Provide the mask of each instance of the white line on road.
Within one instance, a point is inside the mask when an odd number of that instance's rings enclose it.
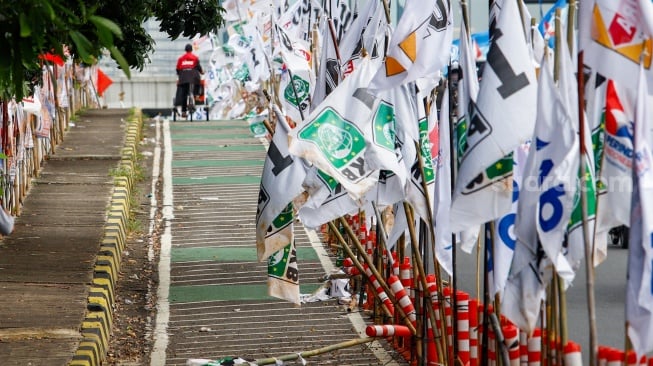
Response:
[[[172,150],[169,125],[169,121],[165,119],[163,127],[164,153],[163,168],[163,220],[165,220],[165,227],[164,232],[161,237],[161,249],[158,269],[159,277],[159,286],[157,292],[157,313],[154,334],[154,345],[151,357],[151,366],[161,366],[165,365],[166,359],[166,351],[168,343],[168,337],[167,330],[170,316],[169,309],[169,298],[171,251],[171,221],[174,217],[173,212],[173,196],[171,167],[172,159]]]

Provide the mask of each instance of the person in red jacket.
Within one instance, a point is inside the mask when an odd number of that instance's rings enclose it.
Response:
[[[190,86],[193,86],[194,95],[198,95],[200,91],[201,76],[204,72],[200,64],[199,58],[194,54],[192,52],[192,45],[188,43],[185,47],[185,53],[177,59],[176,72],[178,76],[177,87],[175,102],[175,107],[181,106],[182,110],[182,118],[186,118],[187,108],[187,102]]]

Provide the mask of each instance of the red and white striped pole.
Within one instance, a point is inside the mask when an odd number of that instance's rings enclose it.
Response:
[[[478,318],[478,299],[470,299],[469,304],[469,314],[470,336],[470,366],[479,366],[479,352],[478,329],[479,325]]]
[[[509,366],[520,366],[520,358],[519,345],[520,347],[519,338],[519,331],[517,327],[513,325],[503,325],[502,330],[505,344],[508,349],[509,359]]]
[[[368,266],[364,263],[364,268],[367,275],[374,288],[378,295],[378,297],[385,305],[388,310],[390,314],[394,314],[394,306],[389,298],[376,278],[372,273]],[[367,300],[373,304],[373,300]]]
[[[607,366],[608,352],[609,354],[610,347],[599,345],[598,348],[597,352],[597,356],[598,366]]]
[[[568,341],[564,348],[564,366],[583,366],[582,358],[581,349],[580,345],[572,341]],[[635,359],[636,362],[636,356]]]
[[[536,328],[531,335],[528,340],[528,366],[540,366],[542,357],[541,351],[542,333],[540,328]]]
[[[458,353],[458,357],[464,365],[468,364],[470,360],[470,322],[469,303],[470,295],[462,291],[458,290],[456,293],[457,319],[457,331]]]
[[[413,303],[407,293],[401,281],[398,277],[394,275],[390,275],[388,280],[388,284],[396,299],[404,311],[404,312],[411,322],[411,323],[416,324],[416,312]]]
[[[445,286],[443,289],[444,310],[446,333],[448,349],[449,359],[452,360],[453,358],[453,314],[452,303],[451,288]]]
[[[411,298],[414,298],[414,295],[412,291],[413,285],[413,274],[412,267],[410,261],[410,257],[405,256],[402,263],[399,264],[400,273],[399,277],[403,286]]]
[[[487,348],[488,350],[488,366],[496,366],[497,364],[496,359],[497,361],[496,344],[496,337],[494,331],[490,328],[488,329],[483,329],[484,332],[488,332],[488,338],[487,336],[488,342]]]
[[[399,325],[370,325],[366,327],[366,335],[370,337],[379,337],[402,336],[411,336],[411,332],[409,328],[405,326]]]
[[[625,358],[625,352],[621,350],[615,348],[611,348],[608,350],[607,359],[607,366],[624,366]]]
[[[528,334],[524,331],[520,329],[519,330],[520,352],[520,365],[525,366],[529,365],[528,364]]]

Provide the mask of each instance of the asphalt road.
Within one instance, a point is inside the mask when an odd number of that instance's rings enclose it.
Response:
[[[595,270],[595,291],[597,339],[598,345],[604,345],[624,349],[625,339],[625,292],[627,259],[628,251],[617,246],[609,245],[608,258]],[[585,365],[588,361],[589,337],[589,318],[587,309],[586,278],[583,262],[572,285],[567,291],[568,331],[569,339],[581,345]],[[468,254],[458,250],[457,258],[458,278],[458,287],[472,294],[476,293],[475,269],[476,265],[476,253]]]

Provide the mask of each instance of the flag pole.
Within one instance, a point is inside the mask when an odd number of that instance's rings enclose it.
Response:
[[[585,172],[585,157],[587,153],[584,138],[586,132],[584,129],[584,115],[583,111],[584,91],[583,66],[583,52],[578,52],[578,73],[577,71],[578,83],[580,134],[579,138],[580,142],[581,169],[584,169],[581,173],[580,191],[582,212],[582,223],[584,243],[586,280],[586,287],[587,303],[589,322],[590,341],[589,366],[596,366],[597,338],[594,290],[594,259],[593,255],[594,251],[593,245],[590,241],[590,235],[588,221],[588,211],[587,207],[588,201],[586,189],[587,179]]]
[[[330,230],[331,229],[339,242],[341,247],[346,251],[348,256],[351,258],[354,265],[359,271],[363,275],[365,275],[365,271],[362,265],[347,243],[332,220],[329,223]],[[392,318],[393,314],[391,312],[381,300],[381,306],[384,312],[388,317]],[[375,291],[373,293],[378,297],[378,293]],[[389,297],[392,294],[388,294]]]
[[[365,251],[357,237],[347,222],[342,216],[338,220],[345,230],[356,248],[363,258],[368,267],[390,299],[395,306],[395,310],[398,311],[402,319],[406,325],[411,331],[412,334],[416,334],[415,328],[399,303],[391,291],[391,290],[385,281],[381,273],[379,273],[376,267]],[[344,237],[340,243],[355,264],[357,260],[352,250],[345,244]],[[342,237],[337,229],[335,233],[339,240]],[[335,225],[331,222],[329,224],[335,231]],[[364,274],[365,272],[361,265],[360,271],[361,269]]]
[[[588,200],[586,187],[587,183],[587,177],[585,173],[585,164],[587,152],[587,148],[585,145],[585,132],[584,109],[584,86],[583,51],[579,51],[577,55],[577,71],[579,127],[580,167],[581,171],[580,188],[582,219],[582,229],[584,242],[587,304],[589,323],[589,340],[590,344],[589,361],[589,366],[596,366],[597,347],[596,313],[595,308],[594,285],[594,249],[593,240],[590,242],[590,232],[588,222]],[[570,0],[569,9],[570,13],[575,8],[576,0]]]
[[[418,267],[419,280],[423,291],[427,291],[428,287],[426,279],[425,270],[421,255],[419,251],[417,239],[414,226],[414,218],[412,209],[408,203],[404,200],[403,204],[406,215],[411,242],[412,249],[415,260],[415,267]],[[432,330],[434,339],[443,339],[447,337],[442,337],[437,333],[444,334],[446,333],[440,333],[442,329],[438,329],[436,320],[435,311],[432,306],[426,306],[427,310],[432,326]],[[448,352],[444,352],[447,346],[440,343],[442,342],[436,342],[436,346],[438,347],[438,353],[444,355],[446,354],[445,358],[448,358]],[[437,279],[440,276],[436,276]],[[441,308],[445,308],[442,305]],[[445,319],[443,316],[441,319]]]

